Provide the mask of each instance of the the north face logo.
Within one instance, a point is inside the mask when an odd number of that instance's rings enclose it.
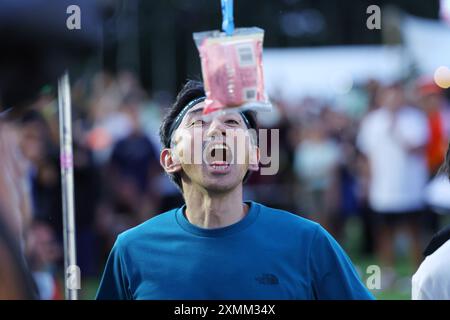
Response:
[[[262,274],[254,279],[260,283],[260,284],[269,285],[274,285],[279,284],[279,281],[277,277],[273,274]]]

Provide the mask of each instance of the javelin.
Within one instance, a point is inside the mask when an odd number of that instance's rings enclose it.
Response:
[[[72,135],[71,116],[71,102],[70,87],[68,70],[58,80],[59,125],[60,141],[60,158],[61,174],[62,194],[63,216],[64,263],[65,271],[65,296],[66,300],[77,300],[78,296],[77,290],[80,289],[80,273],[76,261],[75,219],[74,204],[74,190],[73,167]]]

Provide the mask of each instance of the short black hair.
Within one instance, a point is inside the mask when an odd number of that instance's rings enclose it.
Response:
[[[174,103],[169,109],[162,122],[159,134],[161,143],[163,148],[170,148],[171,142],[171,127],[176,118],[186,105],[190,102],[198,98],[205,96],[205,91],[203,83],[201,81],[193,80],[188,80],[178,94]],[[251,129],[257,130],[256,114],[252,111],[245,111],[243,113],[246,118]],[[182,192],[181,173],[176,173],[174,174],[168,174],[171,179],[178,187]],[[244,181],[248,180],[249,172],[245,175]]]

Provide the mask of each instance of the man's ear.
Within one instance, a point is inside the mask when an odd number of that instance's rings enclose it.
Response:
[[[252,145],[250,150],[249,159],[249,165],[248,170],[253,171],[258,171],[259,169],[260,154],[260,150],[258,146]]]
[[[181,169],[181,164],[177,157],[170,148],[165,148],[161,151],[160,156],[160,163],[161,165],[167,173],[175,173],[180,171]]]

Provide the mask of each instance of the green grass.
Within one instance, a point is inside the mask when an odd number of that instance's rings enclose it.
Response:
[[[83,281],[82,280],[81,289],[79,293],[80,297],[80,299],[85,300],[91,300],[95,299],[96,292],[99,284],[99,279],[95,278],[88,278]]]
[[[397,255],[397,260],[394,269],[397,275],[397,279],[390,288],[383,288],[371,290],[375,297],[380,300],[411,300],[411,277],[416,272],[409,258],[404,252],[399,252]],[[345,242],[342,244],[348,254],[359,272],[362,280],[365,284],[368,276],[365,272],[369,265],[380,265],[375,256],[365,256],[361,254],[361,247],[363,236],[360,221],[356,218],[352,218],[347,223],[345,232],[346,236]],[[383,276],[383,270],[381,270],[381,279]]]

